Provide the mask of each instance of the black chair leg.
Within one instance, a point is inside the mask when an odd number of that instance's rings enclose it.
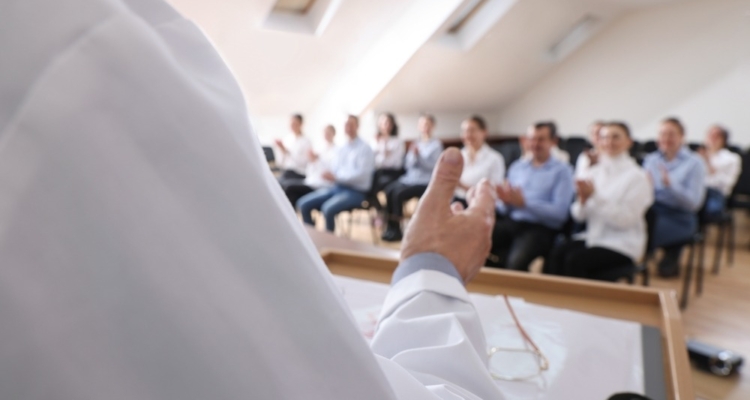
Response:
[[[735,228],[733,215],[730,215],[728,227],[729,242],[727,256],[728,265],[731,267],[733,266],[734,255],[735,245]]]
[[[690,286],[691,288],[691,283],[693,270],[694,244],[690,244],[689,247],[689,253],[687,267],[685,272],[685,276],[683,286],[680,303],[680,308],[683,309],[687,308]]]
[[[715,275],[718,275],[720,270],[721,258],[724,246],[724,237],[726,234],[726,223],[722,222],[717,225],[717,239],[715,247],[714,264],[712,273]]]
[[[642,276],[642,285],[648,287],[650,284],[650,274],[648,261],[646,260],[643,265]]]
[[[377,214],[377,210],[374,218],[369,208],[367,211],[368,215],[371,233],[373,244],[379,244],[379,236],[377,230],[376,224]]]
[[[700,241],[698,245],[698,251],[696,285],[696,293],[699,297],[702,294],[704,277],[705,261],[704,263],[705,239],[705,231],[703,237]]]

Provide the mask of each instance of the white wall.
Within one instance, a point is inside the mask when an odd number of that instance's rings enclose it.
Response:
[[[618,119],[629,122],[636,138],[652,138],[659,120],[672,115],[682,118],[687,126],[689,140],[701,140],[706,128],[714,122],[724,123],[734,134],[734,142],[744,145],[750,144],[750,3],[746,0],[704,0],[681,2],[652,8],[623,16],[572,55],[515,101],[500,111],[500,132],[520,132],[533,120],[552,118],[557,121],[563,134],[585,132],[586,126],[594,119]]]

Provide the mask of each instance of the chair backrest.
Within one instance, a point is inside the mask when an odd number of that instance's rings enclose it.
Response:
[[[642,148],[643,152],[647,154],[650,153],[657,151],[658,147],[655,141],[652,140],[644,142]]]
[[[743,152],[742,151],[740,147],[733,145],[728,145],[727,148],[730,151],[736,154],[742,155]]]
[[[512,163],[522,157],[522,150],[520,144],[518,140],[510,140],[497,144],[492,144],[491,147],[495,150],[502,154],[505,162],[506,171]]]
[[[638,141],[634,140],[632,145],[629,151],[630,156],[640,165],[642,165],[644,159],[646,154],[644,150],[644,144]]]
[[[748,152],[741,153],[741,158],[742,162],[741,173],[735,186],[730,197],[730,202],[732,197],[739,195],[750,196],[750,150],[746,151]]]
[[[698,143],[692,142],[694,143],[689,143],[688,146],[692,151],[696,151],[704,146],[700,143]]]
[[[275,156],[272,147],[268,146],[262,146],[263,150],[266,160],[266,161],[270,163],[275,161]]]
[[[560,143],[560,148],[568,152],[570,156],[570,163],[575,166],[579,156],[582,152],[591,148],[592,146],[590,142],[586,138],[580,137],[571,137]]]
[[[632,157],[636,157],[641,153],[643,152],[643,143],[640,142],[636,140],[633,140],[632,145],[629,151],[629,152]]]
[[[647,254],[655,250],[654,245],[654,238],[656,217],[656,213],[653,206],[650,206],[645,215],[646,226],[647,234],[647,243],[646,250]]]

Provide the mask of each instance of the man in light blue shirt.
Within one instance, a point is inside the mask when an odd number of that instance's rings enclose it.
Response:
[[[419,122],[419,127],[421,134],[420,140],[412,143],[406,156],[405,161],[406,173],[395,182],[391,183],[384,189],[388,203],[384,209],[387,228],[380,239],[390,242],[400,241],[402,239],[401,220],[403,213],[403,206],[406,201],[423,195],[431,178],[433,170],[443,149],[442,141],[432,137],[435,121],[433,116],[427,114],[420,117]]]
[[[655,195],[654,211],[656,216],[654,230],[654,247],[664,248],[664,256],[659,264],[659,274],[664,277],[679,276],[679,259],[683,244],[693,236],[699,227],[697,214],[703,204],[706,191],[705,186],[706,168],[701,158],[684,146],[684,128],[678,119],[670,118],[662,122],[659,133],[658,144],[659,150],[645,157],[643,166],[648,172],[654,185]]]
[[[366,199],[366,193],[370,191],[374,170],[374,154],[370,146],[358,137],[358,117],[349,115],[345,124],[345,132],[349,141],[337,150],[331,164],[331,170],[322,174],[322,178],[335,184],[331,187],[320,189],[306,195],[298,200],[297,207],[300,211],[304,222],[309,225],[314,225],[311,214],[312,210],[319,210],[323,213],[326,223],[326,231],[333,232],[335,228],[335,216],[339,213],[358,206]]]
[[[538,123],[528,129],[526,140],[527,149],[533,156],[529,159],[521,159],[511,164],[506,182],[497,188],[498,201],[496,206],[498,217],[493,233],[493,243],[488,265],[502,267],[514,270],[528,270],[530,264],[536,257],[548,255],[557,233],[568,219],[569,210],[574,194],[573,174],[570,165],[551,156],[551,149],[556,141],[549,123]]]

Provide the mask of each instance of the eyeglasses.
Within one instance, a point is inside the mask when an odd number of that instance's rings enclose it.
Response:
[[[540,375],[549,369],[549,361],[530,337],[520,323],[508,298],[507,295],[503,295],[507,307],[524,341],[526,348],[520,349],[514,348],[492,347],[488,351],[489,359],[489,367],[491,376],[496,380],[513,381],[522,381],[531,379]]]

